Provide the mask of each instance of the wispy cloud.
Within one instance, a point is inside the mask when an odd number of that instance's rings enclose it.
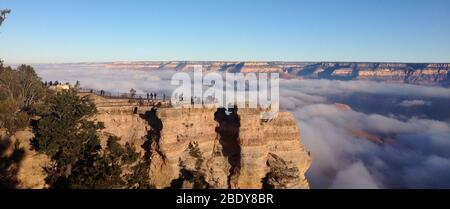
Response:
[[[402,101],[399,105],[400,106],[406,107],[423,106],[430,106],[431,104],[431,102],[429,102],[422,100],[406,100]]]

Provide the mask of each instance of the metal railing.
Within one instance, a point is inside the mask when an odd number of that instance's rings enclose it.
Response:
[[[121,99],[138,100],[142,99],[142,100],[163,101],[167,100],[168,98],[163,94],[156,94],[156,96],[152,96],[150,95],[154,93],[144,94],[134,94],[134,95],[129,92],[128,93],[120,92],[112,92],[101,90],[91,89],[85,88],[76,89],[78,93],[89,93],[111,99]]]

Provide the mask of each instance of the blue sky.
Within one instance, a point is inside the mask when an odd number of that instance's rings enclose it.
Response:
[[[450,0],[444,0],[257,0],[178,0],[161,0],[157,1],[137,0],[122,1],[116,0],[79,0],[75,1],[47,0],[0,0],[0,8],[10,8],[12,12],[0,29],[0,57],[8,63],[30,63],[138,60],[226,60],[311,61],[385,61],[408,62],[450,62]]]

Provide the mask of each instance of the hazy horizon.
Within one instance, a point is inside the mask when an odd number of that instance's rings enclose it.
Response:
[[[449,62],[397,62],[391,61],[393,62],[387,61],[307,61],[309,60],[303,61],[302,60],[298,61],[292,60],[288,61],[272,60],[118,60],[116,61],[84,61],[62,62],[46,62],[24,63],[13,63],[5,61],[4,63],[7,65],[17,66],[22,64],[35,65],[47,65],[47,64],[51,65],[78,64],[101,63],[129,63],[152,62],[236,62],[234,63],[243,62],[269,62],[292,63],[384,63],[407,64],[450,64],[450,60]]]

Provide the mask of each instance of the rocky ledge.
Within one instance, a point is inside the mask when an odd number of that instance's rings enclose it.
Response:
[[[246,109],[232,110],[228,113],[225,109],[176,109],[168,108],[140,110],[136,115],[131,110],[103,107],[97,116],[97,120],[105,122],[105,133],[122,137],[122,142],[132,142],[142,147],[147,156],[151,158],[151,165],[150,174],[152,183],[158,188],[169,188],[178,182],[182,184],[182,188],[191,188],[195,187],[191,182],[187,182],[182,178],[186,170],[195,171],[199,174],[208,188],[229,188],[233,189],[260,188],[309,188],[308,183],[305,177],[305,173],[311,165],[311,155],[306,151],[301,143],[299,129],[292,114],[287,112],[281,112],[277,118],[271,121],[260,121],[260,111],[253,109]],[[193,151],[194,146],[197,151]]]

